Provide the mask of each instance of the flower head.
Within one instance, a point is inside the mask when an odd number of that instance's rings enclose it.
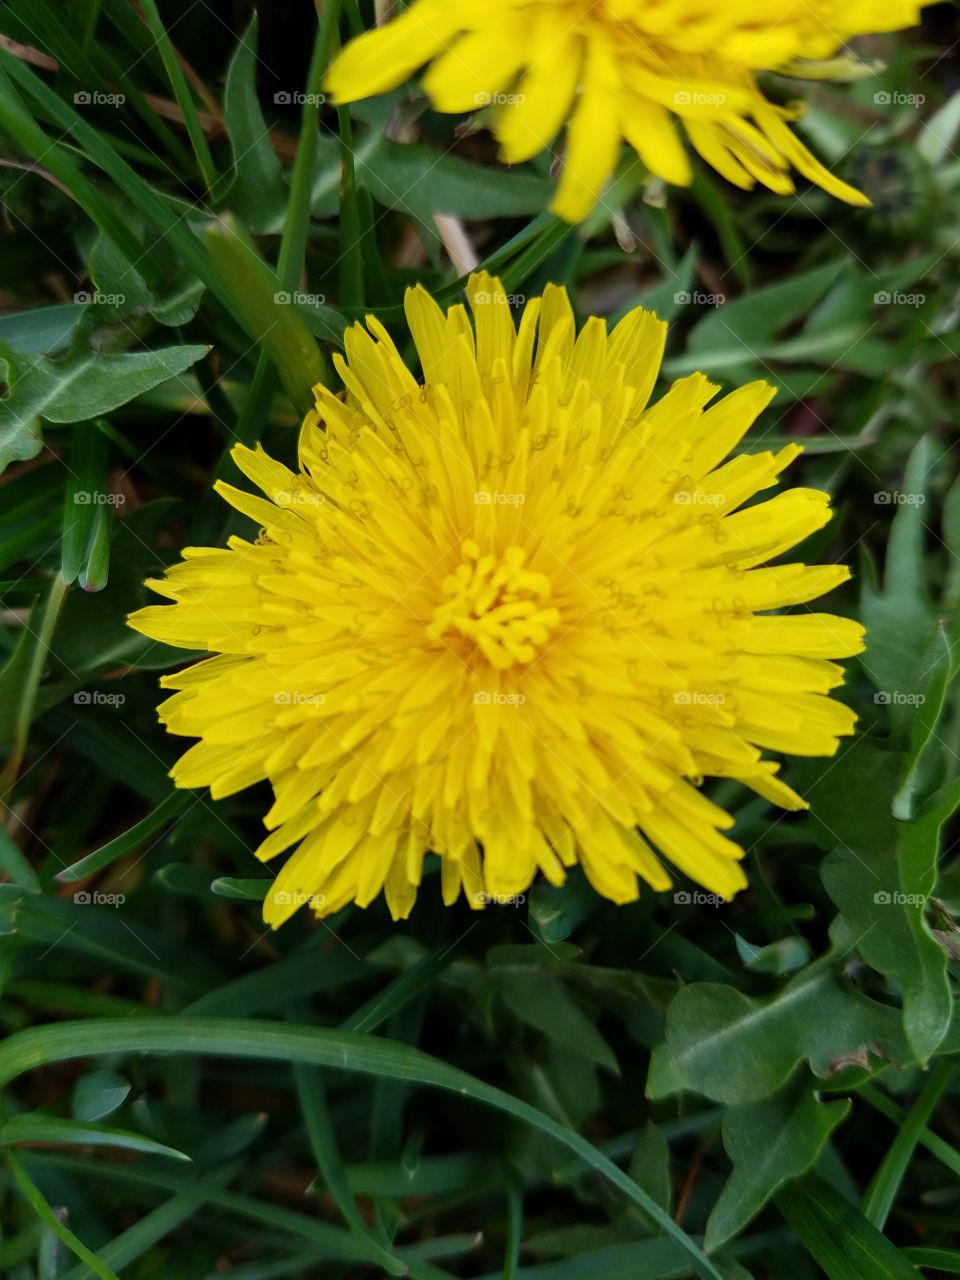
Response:
[[[678,119],[692,147],[726,179],[747,190],[758,181],[778,194],[792,193],[791,168],[846,202],[866,204],[866,198],[826,170],[788,127],[801,108],[777,106],[767,101],[757,83],[757,72],[782,70],[808,77],[819,73],[813,61],[829,59],[854,35],[898,30],[917,23],[924,0],[730,0],[706,4],[701,0],[415,0],[397,19],[351,42],[331,69],[327,86],[337,100],[345,103],[394,88],[425,63],[433,63],[422,84],[438,111],[459,113],[490,105],[504,161],[518,164],[548,147],[568,121],[563,176],[552,208],[566,221],[579,221],[590,211],[616,165],[621,139],[633,146],[650,172],[668,182],[687,186],[692,180],[691,164],[673,120]]]
[[[304,422],[295,474],[260,449],[236,448],[233,458],[265,498],[218,482],[221,495],[262,528],[255,542],[233,536],[227,549],[191,549],[154,589],[175,602],[133,614],[132,625],[154,639],[216,655],[162,679],[175,693],[160,710],[169,731],[199,739],[172,770],[179,787],[207,786],[220,798],[267,778],[275,794],[259,856],[267,860],[296,845],[268,895],[265,918],[276,925],[307,901],[323,915],[353,900],[365,907],[383,890],[395,917],[411,911],[427,853],[439,856],[444,899],[452,903],[463,889],[473,905],[522,893],[540,872],[555,884],[578,862],[598,892],[621,904],[637,897],[640,881],[662,891],[671,884],[659,854],[709,890],[728,898],[745,884],[729,816],[699,789],[705,776],[736,778],[778,806],[804,807],[761,751],[830,756],[855,723],[852,711],[827,696],[843,675],[833,660],[862,650],[860,625],[801,607],[848,577],[844,567],[769,563],[829,521],[828,495],[802,487],[753,503],[801,449],[728,456],[775,393],[763,382],[745,386],[713,404],[719,389],[700,374],[681,379],[651,406],[667,327],[650,312],[635,309],[613,328],[592,317],[578,334],[566,290],[551,286],[515,322],[500,281],[477,274],[468,287],[474,323],[460,304],[444,313],[421,287],[407,293],[406,314],[424,374],[420,385],[375,317],[347,331],[343,399],[318,386],[316,411]]]

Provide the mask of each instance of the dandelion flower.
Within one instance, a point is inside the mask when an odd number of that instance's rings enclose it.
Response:
[[[787,810],[805,807],[762,751],[828,757],[854,726],[854,713],[827,695],[843,678],[835,660],[861,651],[863,628],[849,620],[800,608],[848,577],[845,567],[770,563],[829,521],[828,495],[802,487],[754,503],[801,450],[798,445],[726,459],[775,393],[759,382],[715,400],[719,389],[700,373],[679,380],[651,405],[667,328],[652,312],[633,310],[608,333],[604,320],[590,317],[578,335],[568,293],[555,285],[527,304],[517,327],[501,283],[481,273],[467,286],[474,324],[462,304],[443,311],[420,286],[406,294],[406,315],[424,373],[419,383],[376,318],[347,331],[343,399],[321,386],[301,433],[296,474],[258,449],[235,448],[233,458],[265,498],[218,481],[218,493],[262,528],[255,542],[233,536],[227,549],[191,548],[153,589],[176,603],[144,608],[130,622],[150,638],[215,655],[162,679],[175,693],[160,709],[169,732],[199,739],[172,769],[176,784],[224,797],[266,779],[275,794],[258,856],[267,861],[295,846],[268,895],[264,918],[276,926],[307,901],[322,915],[353,901],[365,907],[383,891],[395,918],[410,913],[427,855],[439,855],[444,901],[464,893],[473,906],[523,893],[539,873],[556,885],[576,863],[600,893],[620,904],[672,884],[661,858],[726,899],[745,885],[741,848],[724,833],[734,821],[700,789],[706,776],[736,779]]]
[[[340,103],[391,90],[428,62],[423,87],[438,111],[460,113],[489,105],[505,162],[523,162],[549,146],[567,122],[563,174],[552,209],[562,218],[577,223],[591,210],[616,165],[622,138],[636,150],[649,172],[672,184],[687,185],[693,180],[690,161],[674,121],[678,120],[692,148],[727,180],[747,190],[759,182],[778,194],[792,193],[791,168],[842,200],[861,205],[870,203],[858,191],[831,175],[788,127],[802,107],[775,105],[766,99],[757,82],[758,72],[779,70],[809,79],[830,73],[821,63],[832,58],[852,36],[903,29],[919,21],[921,0],[725,0],[713,4],[700,0],[415,0],[397,19],[350,42],[330,71],[327,88]]]

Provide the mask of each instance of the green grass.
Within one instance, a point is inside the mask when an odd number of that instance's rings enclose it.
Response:
[[[317,99],[332,52],[373,10],[364,2],[264,6],[113,0],[11,0],[0,8],[0,361],[0,796],[0,1086],[0,1275],[11,1280],[264,1280],[268,1277],[526,1280],[813,1280],[960,1274],[957,966],[960,944],[958,641],[960,637],[957,295],[960,107],[951,65],[960,27],[951,5],[932,7],[921,31],[868,44],[887,69],[853,86],[811,88],[805,136],[841,176],[870,188],[873,210],[851,210],[804,186],[792,200],[735,191],[702,167],[691,190],[662,192],[625,156],[603,210],[574,230],[548,215],[549,157],[505,170],[486,132],[465,136],[412,88],[340,112]],[[713,784],[746,850],[750,888],[725,907],[651,892],[627,908],[605,902],[575,873],[561,890],[538,884],[516,908],[444,908],[431,876],[409,921],[394,925],[381,903],[265,932],[259,913],[269,874],[255,859],[266,789],[222,800],[173,791],[167,772],[179,750],[157,724],[158,677],[185,657],[126,628],[153,575],[188,545],[219,544],[234,527],[211,482],[236,479],[230,446],[258,440],[289,463],[313,383],[338,386],[332,359],[347,324],[372,311],[402,344],[402,293],[417,280],[448,304],[464,287],[432,215],[458,217],[478,256],[518,296],[565,283],[582,317],[647,305],[671,321],[665,377],[703,370],[729,387],[766,377],[780,392],[745,447],[805,443],[796,481],[832,492],[838,516],[803,556],[852,563],[856,575],[828,604],[868,625],[870,646],[842,692],[861,717],[858,737],[832,761],[792,761],[785,776],[812,801],[810,813],[783,817],[732,784]]]

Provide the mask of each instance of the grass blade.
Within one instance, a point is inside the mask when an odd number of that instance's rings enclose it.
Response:
[[[683,1249],[702,1280],[722,1280],[722,1273],[694,1242],[653,1199],[585,1138],[525,1102],[409,1046],[347,1032],[238,1019],[160,1018],[139,1021],[136,1026],[109,1019],[34,1027],[10,1036],[0,1048],[0,1086],[8,1083],[23,1072],[48,1063],[115,1052],[159,1052],[220,1055],[310,1064],[437,1087],[474,1100],[530,1125],[560,1142],[624,1193],[659,1228]]]
[[[954,1065],[949,1061],[940,1059],[932,1069],[917,1099],[903,1123],[899,1127],[895,1137],[873,1177],[864,1196],[861,1207],[863,1214],[877,1229],[882,1231],[899,1188],[917,1146],[953,1075]]]
[[[25,1199],[45,1226],[66,1245],[83,1262],[87,1265],[100,1280],[118,1280],[117,1276],[90,1251],[66,1226],[47,1202],[40,1191],[32,1181],[17,1158],[12,1152],[8,1152],[7,1161],[14,1179]]]
[[[818,1175],[809,1175],[777,1193],[774,1200],[788,1223],[812,1256],[832,1280],[917,1280],[919,1274],[909,1261],[848,1201]]]
[[[101,870],[134,849],[168,822],[181,814],[196,797],[185,791],[174,791],[163,800],[144,818],[122,834],[57,874],[55,880],[60,883],[73,883]]]

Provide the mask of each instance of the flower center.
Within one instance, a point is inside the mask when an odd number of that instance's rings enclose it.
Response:
[[[469,539],[462,545],[463,561],[455,572],[444,579],[442,589],[445,599],[436,607],[428,633],[437,639],[452,632],[471,640],[495,669],[505,670],[517,663],[530,663],[535,659],[539,647],[546,643],[560,619],[558,609],[547,605],[551,591],[549,579],[543,574],[524,568],[526,553],[520,546],[510,546],[500,558],[490,553],[482,554],[478,544]]]

